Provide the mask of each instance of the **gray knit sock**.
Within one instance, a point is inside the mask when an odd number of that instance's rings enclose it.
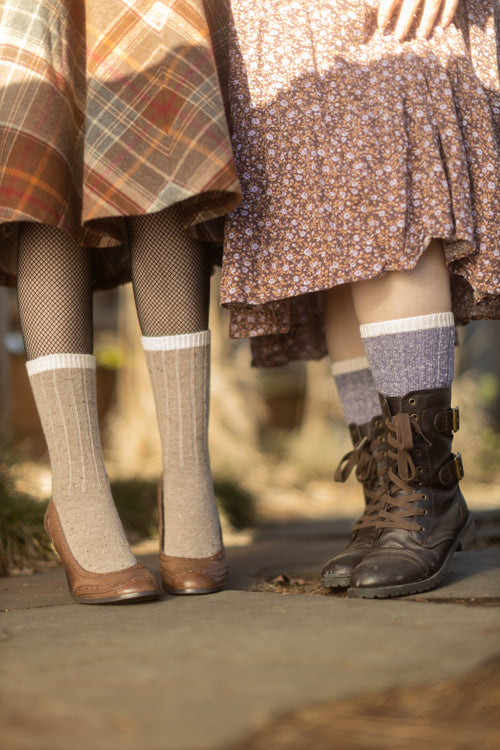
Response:
[[[385,396],[403,396],[411,391],[427,389],[451,387],[454,375],[454,350],[455,334],[453,313],[449,312],[387,321],[359,326],[362,339],[377,390]]]
[[[91,572],[103,573],[121,570],[137,563],[130,549],[114,504],[103,459],[97,416],[95,358],[88,354],[54,354],[27,361],[28,374],[48,447],[52,473],[52,497],[68,544],[74,557],[81,566]]]
[[[331,368],[347,424],[361,425],[369,422],[372,418],[380,413],[381,408],[374,382],[366,356],[354,359],[332,363]]]
[[[208,423],[210,356],[210,331],[173,336],[142,338],[143,345],[154,393],[163,453],[163,481],[164,505],[163,552],[170,556],[190,558],[210,557],[220,550],[222,544],[218,511],[214,495],[208,450]]]

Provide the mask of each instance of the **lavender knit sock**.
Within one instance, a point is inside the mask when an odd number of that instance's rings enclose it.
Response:
[[[412,391],[427,389],[451,387],[454,375],[454,350],[455,334],[453,314],[450,312],[413,317],[361,325],[360,330],[363,343],[377,390],[385,396],[403,396]]]
[[[331,368],[347,424],[361,425],[369,422],[372,418],[380,413],[380,405],[372,374],[366,356],[354,359],[332,363]]]

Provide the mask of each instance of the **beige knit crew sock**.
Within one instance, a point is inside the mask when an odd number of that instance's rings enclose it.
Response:
[[[209,376],[210,370],[210,331],[162,337],[141,337],[154,393],[163,453],[163,528],[160,532],[163,540],[162,551],[169,556],[189,558],[210,557],[219,551],[222,545],[218,511],[214,495],[208,450]]]
[[[130,549],[114,504],[103,459],[97,416],[95,358],[88,354],[54,354],[27,361],[28,374],[48,447],[52,473],[52,497],[68,544],[73,555],[81,566],[91,572],[103,573],[121,570],[137,563]]]

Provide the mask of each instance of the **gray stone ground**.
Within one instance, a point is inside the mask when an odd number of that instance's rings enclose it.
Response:
[[[500,653],[500,512],[478,516],[480,541],[476,548],[456,555],[445,584],[433,592],[398,600],[376,601],[310,594],[289,595],[251,590],[258,579],[283,574],[293,577],[316,569],[345,543],[349,524],[333,521],[290,524],[263,529],[249,546],[228,548],[232,577],[227,591],[204,597],[166,597],[155,603],[106,607],[76,605],[70,601],[62,568],[41,574],[0,579],[0,748],[13,750],[223,750],[279,715],[311,703],[347,697],[395,686],[406,686],[463,675]],[[143,561],[157,571],[156,557],[148,555]]]

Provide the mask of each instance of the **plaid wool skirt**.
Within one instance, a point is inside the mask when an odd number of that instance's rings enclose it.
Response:
[[[213,222],[238,204],[239,186],[234,166],[209,26],[216,32],[219,12],[216,0],[10,0],[0,1],[0,284],[15,283],[16,226],[19,221],[39,222],[65,230],[78,244],[94,248],[97,260],[95,286],[109,286],[126,277],[128,264],[122,251],[123,217],[159,211],[178,203],[186,229],[202,239],[213,239]]]

